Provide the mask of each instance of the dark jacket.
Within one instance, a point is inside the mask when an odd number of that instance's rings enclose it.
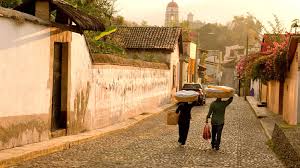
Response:
[[[224,120],[225,112],[226,107],[232,102],[233,98],[233,96],[226,101],[217,100],[211,103],[209,110],[206,121],[209,119],[212,114],[211,124],[214,125],[219,125],[224,124]]]
[[[179,124],[183,124],[189,122],[191,118],[191,110],[194,105],[195,104],[182,103],[181,102],[176,110],[176,113],[179,113],[179,118],[178,122]]]

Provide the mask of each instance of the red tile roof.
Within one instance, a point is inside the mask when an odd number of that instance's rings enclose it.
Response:
[[[181,28],[175,27],[119,27],[115,33],[113,34],[113,38],[118,38],[125,49],[160,49],[169,50],[173,51],[175,48],[178,41],[182,39],[181,30],[182,32]]]

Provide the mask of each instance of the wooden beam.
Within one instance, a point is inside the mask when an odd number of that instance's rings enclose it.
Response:
[[[70,31],[75,32],[81,34],[83,34],[83,31],[79,28],[75,26],[66,25],[58,23],[52,22],[51,21],[51,26],[56,27],[61,29]]]

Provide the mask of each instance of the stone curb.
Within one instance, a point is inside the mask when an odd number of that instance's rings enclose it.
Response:
[[[263,129],[266,136],[267,136],[268,140],[271,140],[272,138],[272,133],[274,128],[275,122],[270,119],[269,120],[267,113],[262,109],[265,109],[265,107],[257,107],[257,102],[253,97],[249,96],[246,97],[247,101],[252,109],[254,113],[260,122],[261,125]]]
[[[131,118],[125,121],[111,126],[96,130],[86,132],[75,135],[65,136],[52,139],[47,141],[31,144],[26,145],[19,147],[17,147],[0,151],[0,168],[14,165],[20,162],[36,158],[42,156],[50,154],[56,152],[68,149],[74,146],[96,139],[104,135],[117,131],[128,128],[150,117],[158,114],[171,108],[175,106],[175,104],[167,104],[156,111],[147,113],[141,114],[133,118]]]
[[[253,98],[255,97],[249,96],[246,97],[246,98],[248,102],[254,111],[256,115],[257,118],[260,118],[267,117],[267,112],[265,110],[267,109],[263,107],[258,107],[257,105],[257,101]]]

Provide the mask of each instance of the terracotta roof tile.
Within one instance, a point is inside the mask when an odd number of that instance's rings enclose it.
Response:
[[[176,42],[178,42],[181,35],[181,28],[175,27],[119,27],[116,32],[113,36],[119,38],[124,48],[131,49],[161,49],[172,50],[172,52],[175,48]]]

